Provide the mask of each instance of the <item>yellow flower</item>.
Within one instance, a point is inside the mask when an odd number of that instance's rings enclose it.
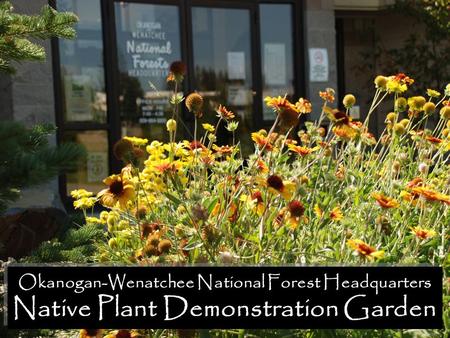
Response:
[[[319,146],[312,148],[304,147],[302,146],[298,146],[294,144],[288,144],[288,148],[292,151],[303,157],[319,149],[321,148]]]
[[[406,91],[407,89],[407,85],[405,84],[403,84],[395,80],[391,79],[390,78],[387,82],[386,87],[388,92],[391,93],[402,93]]]
[[[319,91],[319,96],[325,101],[329,101],[327,102],[333,103],[335,99],[335,93],[334,89],[330,88],[326,88],[325,91]]]
[[[351,239],[347,241],[347,245],[357,252],[360,255],[370,260],[383,258],[384,256],[384,251],[377,250],[363,241],[358,239]]]
[[[95,224],[106,224],[106,220],[100,218],[94,217],[86,217],[86,223]]]
[[[176,130],[177,124],[176,120],[172,119],[169,119],[166,123],[166,127],[167,131],[172,132],[174,132]]]
[[[133,137],[125,136],[123,138],[129,141],[135,146],[143,146],[147,145],[148,141],[149,140],[145,138]]]
[[[79,199],[74,201],[73,204],[74,208],[77,209],[81,209],[83,210],[92,208],[95,204],[96,202],[96,198],[94,197],[83,197]]]
[[[289,200],[290,200],[296,188],[295,183],[288,181],[283,181],[281,177],[277,175],[271,175],[264,181],[262,183],[263,186],[268,187],[271,192],[280,194],[284,199]]]
[[[285,95],[284,97],[279,96],[277,97],[266,97],[264,100],[267,106],[272,108],[278,115],[280,126],[287,128],[291,128],[297,125],[299,121],[299,117],[300,113],[299,108],[288,100]],[[306,109],[305,107],[302,108]]]
[[[310,113],[312,110],[312,105],[310,101],[306,99],[302,98],[299,98],[295,105],[297,109],[300,113],[305,114]]]
[[[313,207],[314,212],[318,218],[322,218],[324,213],[322,209],[320,208],[319,204],[315,204],[314,209]]]
[[[427,94],[429,97],[438,98],[441,94],[441,93],[435,90],[431,89],[427,89]]]
[[[428,187],[420,186],[416,187],[413,187],[411,190],[413,194],[419,195],[429,201],[438,201],[450,205],[450,196],[437,192],[432,189]]]
[[[216,128],[212,125],[208,123],[203,123],[202,126],[205,130],[211,133],[214,133],[215,129]]]
[[[415,227],[413,227],[411,233],[412,233],[417,237],[420,239],[424,240],[436,236],[437,233],[433,230],[431,229],[427,229],[417,226]]]
[[[394,199],[386,196],[380,193],[375,192],[370,195],[377,201],[377,202],[380,206],[381,207],[387,209],[391,208],[395,208],[399,206],[399,203]]]
[[[134,197],[135,190],[133,185],[131,181],[124,177],[123,173],[117,175],[112,175],[107,178],[103,181],[108,187],[98,193],[97,197],[99,198],[101,204],[107,207],[111,208],[115,206],[118,201],[121,208],[125,209],[128,201]]]
[[[80,199],[85,197],[89,197],[93,196],[93,193],[88,191],[84,189],[78,189],[76,190],[72,190],[70,193],[72,197],[72,198],[76,199]]]
[[[416,112],[424,110],[423,109],[424,104],[425,106],[426,100],[423,96],[416,96],[408,98],[407,103],[408,101],[408,106],[411,108],[409,109]]]
[[[342,212],[340,208],[341,207],[334,207],[330,213],[330,218],[334,221],[338,221],[342,219],[344,217]]]

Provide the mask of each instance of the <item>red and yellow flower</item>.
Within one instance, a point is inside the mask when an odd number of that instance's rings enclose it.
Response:
[[[376,192],[372,193],[371,196],[375,199],[379,206],[385,209],[396,208],[400,205],[399,204],[397,200],[393,198],[385,196],[384,194]]]
[[[378,250],[363,241],[359,239],[351,239],[347,241],[347,245],[354,250],[360,255],[370,260],[379,259],[384,257],[384,251],[380,250]]]

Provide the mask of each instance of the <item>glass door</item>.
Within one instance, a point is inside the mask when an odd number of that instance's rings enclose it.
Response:
[[[193,89],[201,94],[205,100],[203,121],[214,125],[217,121],[216,112],[217,107],[221,104],[234,112],[239,123],[237,135],[244,151],[250,146],[250,133],[254,128],[254,76],[253,72],[254,60],[254,53],[252,45],[252,28],[251,24],[252,8],[248,7],[230,8],[194,6],[191,8],[192,26],[192,48],[194,77],[193,84]],[[230,143],[230,134],[222,127],[219,131],[219,142]]]
[[[168,4],[138,3],[121,1],[114,3],[118,70],[119,74],[118,82],[119,110],[122,136],[129,135],[148,138],[150,140],[167,140],[166,122],[171,116],[169,103],[170,87],[166,80],[169,73],[170,64],[181,59],[180,17],[179,6]]]

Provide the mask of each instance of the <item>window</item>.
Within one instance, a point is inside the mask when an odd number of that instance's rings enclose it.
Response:
[[[260,28],[262,71],[262,88],[263,98],[267,96],[275,96],[287,94],[291,98],[294,94],[294,75],[295,77],[293,62],[293,36],[292,11],[292,5],[286,4],[262,4],[259,6],[260,12]],[[263,119],[266,121],[274,120],[275,116],[270,108],[263,105]]]
[[[66,176],[67,191],[83,186],[87,186],[95,192],[103,186],[102,180],[109,172],[108,152],[107,111],[105,80],[105,70],[103,60],[103,37],[100,1],[90,0],[58,0],[56,4],[59,11],[72,11],[78,15],[79,21],[76,26],[77,38],[73,40],[58,40],[60,68],[59,66],[60,95],[62,112],[59,127],[63,141],[74,141],[85,146],[87,151],[86,161],[80,165],[77,172]]]
[[[181,59],[179,16],[178,6],[135,3],[115,2],[117,49],[119,78],[119,97],[121,130],[122,136],[129,135],[163,140],[167,137],[166,126],[166,121],[171,118],[171,111],[168,102],[170,91],[166,80],[169,72],[170,63]]]
[[[77,172],[66,176],[61,189],[67,193],[78,187],[86,187],[95,192],[104,188],[102,181],[108,175],[118,171],[121,165],[112,154],[113,145],[121,136],[130,135],[167,141],[166,121],[172,117],[171,107],[167,102],[173,86],[166,81],[171,62],[182,60],[187,64],[187,77],[179,91],[187,94],[197,90],[205,99],[202,123],[217,124],[216,109],[221,103],[236,114],[239,123],[238,131],[233,136],[222,126],[218,131],[218,141],[224,143],[238,142],[242,151],[246,154],[254,149],[249,133],[272,125],[275,114],[263,104],[263,97],[287,94],[291,98],[298,96],[300,68],[294,61],[296,37],[299,31],[294,25],[303,24],[298,17],[300,1],[224,0],[219,2],[202,0],[51,0],[59,10],[76,12],[80,20],[76,27],[78,37],[74,40],[58,40],[53,43],[56,52],[54,56],[55,89],[59,140],[76,142],[84,145],[87,151],[86,161],[80,165]],[[193,138],[193,117],[182,104],[177,138]]]

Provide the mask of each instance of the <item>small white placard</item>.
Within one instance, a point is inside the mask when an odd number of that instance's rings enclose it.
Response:
[[[101,182],[108,174],[108,154],[105,152],[88,152],[87,157],[87,182]]]
[[[227,71],[228,79],[231,80],[245,80],[246,76],[245,71],[245,53],[243,52],[228,52],[227,55]]]
[[[265,43],[264,46],[264,74],[265,84],[270,85],[286,85],[287,81],[286,70],[286,48],[285,44],[279,43]]]
[[[329,72],[329,66],[327,48],[309,48],[310,75],[310,82],[328,82]]]

